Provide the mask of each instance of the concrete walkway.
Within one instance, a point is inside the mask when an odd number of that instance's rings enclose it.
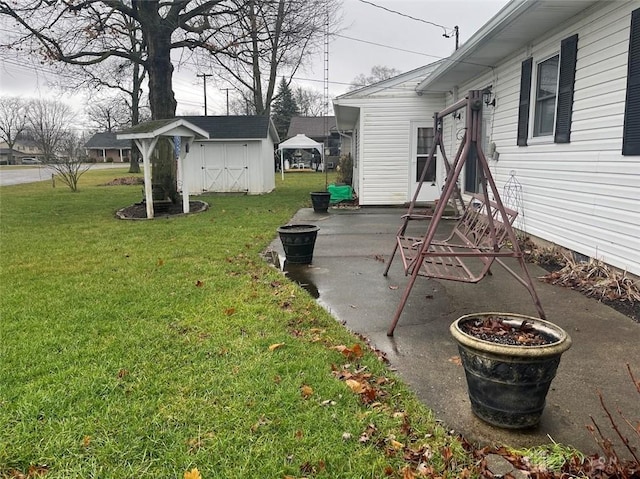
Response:
[[[636,376],[640,379],[640,324],[606,306],[575,291],[537,281],[535,285],[549,320],[564,328],[573,338],[573,347],[563,355],[555,380],[551,386],[540,425],[533,430],[511,431],[490,426],[474,416],[470,408],[463,368],[456,363],[457,347],[449,333],[449,325],[461,315],[485,311],[511,312],[537,316],[528,292],[498,265],[492,267],[493,274],[475,285],[418,278],[392,338],[385,335],[407,282],[397,256],[387,278],[383,276],[384,262],[391,253],[403,210],[392,208],[368,208],[359,210],[331,210],[326,214],[314,213],[312,209],[301,209],[289,223],[310,223],[320,226],[312,265],[289,265],[284,268],[291,278],[303,284],[328,311],[348,328],[369,338],[373,346],[385,353],[391,364],[425,404],[451,429],[480,444],[504,444],[514,447],[527,447],[555,441],[571,445],[589,454],[601,451],[586,427],[593,417],[605,435],[614,440],[615,434],[599,401],[597,390],[601,390],[606,403],[621,428],[627,427],[616,413],[618,407],[634,425],[640,418],[640,399],[626,369],[626,363],[630,364]],[[531,264],[529,270],[533,278],[545,275],[545,270]],[[280,242],[277,238],[270,247],[283,256]],[[624,448],[617,447],[618,453],[625,453]]]

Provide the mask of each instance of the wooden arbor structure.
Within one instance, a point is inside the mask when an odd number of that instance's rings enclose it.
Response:
[[[489,273],[494,260],[499,264],[527,289],[531,296],[540,318],[545,319],[545,314],[535,289],[512,225],[518,212],[504,207],[481,146],[482,116],[482,90],[473,90],[462,100],[434,115],[434,141],[414,195],[397,233],[395,246],[384,271],[385,277],[397,252],[401,255],[405,274],[410,277],[386,335],[392,336],[417,277],[422,276],[437,279],[477,283]],[[441,195],[432,217],[413,214],[420,190],[438,149],[442,155],[447,174]],[[444,148],[442,131],[444,118],[464,109],[466,125],[464,135],[452,166],[448,163]],[[458,186],[458,180],[465,163],[476,160],[481,193],[473,195],[465,209]],[[436,239],[436,233],[446,207],[451,199],[460,201],[464,211],[450,235],[444,240]],[[411,221],[430,219],[425,235],[412,235],[408,229]],[[522,270],[520,275],[501,260],[506,257],[516,258]],[[510,249],[501,250],[506,242],[510,242]]]
[[[147,216],[150,219],[154,217],[154,208],[153,204],[151,171],[152,157],[155,148],[160,137],[167,137],[172,144],[177,158],[178,168],[183,174],[182,191],[183,213],[189,213],[189,193],[185,177],[184,161],[190,147],[195,139],[209,139],[209,133],[181,118],[174,118],[162,120],[154,120],[137,125],[130,129],[121,132],[116,135],[118,139],[134,140],[142,156],[144,177],[145,197]],[[179,148],[176,148],[176,138],[180,138]]]

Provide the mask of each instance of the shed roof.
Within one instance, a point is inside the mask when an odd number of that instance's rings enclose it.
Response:
[[[99,132],[101,133],[96,133],[83,145],[88,149],[126,149],[130,148],[131,144],[130,140],[120,140],[116,138],[117,132]]]
[[[258,115],[251,116],[184,116],[180,117],[204,130],[208,132],[210,139],[264,139],[270,135],[275,143],[279,142],[279,138],[275,128],[272,122],[268,116]]]
[[[336,116],[320,116],[316,117],[298,116],[292,116],[287,135],[288,138],[292,138],[299,134],[305,135],[311,138],[323,138],[327,136],[326,129],[328,126],[329,134],[333,131],[336,131]],[[325,117],[327,121],[325,125]]]

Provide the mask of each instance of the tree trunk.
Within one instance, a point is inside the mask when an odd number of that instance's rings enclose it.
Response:
[[[142,78],[140,76],[140,63],[134,63],[133,68],[133,83],[131,93],[131,122],[132,126],[139,124],[139,118],[140,96]],[[141,157],[140,153],[134,140],[131,140],[131,148],[129,173],[140,173],[139,161]]]
[[[170,17],[163,19],[158,13],[158,2],[152,1],[139,2],[142,21],[143,34],[146,40],[148,51],[147,69],[149,82],[149,102],[153,120],[174,118],[177,105],[172,87],[172,81],[173,67],[171,61],[171,38],[173,31],[176,27],[174,18]],[[152,171],[152,183],[155,189],[162,189],[164,198],[177,202],[177,168],[175,156],[168,140],[161,138],[156,147]]]

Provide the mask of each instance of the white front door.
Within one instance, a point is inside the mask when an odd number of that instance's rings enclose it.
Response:
[[[411,158],[409,164],[409,171],[410,199],[412,199],[419,184],[423,169],[427,163],[429,153],[434,141],[434,132],[433,127],[426,122],[411,122]],[[440,188],[437,183],[439,168],[442,167],[436,154],[435,161],[432,162],[423,182],[418,196],[417,201],[423,202],[432,201],[440,197]]]

